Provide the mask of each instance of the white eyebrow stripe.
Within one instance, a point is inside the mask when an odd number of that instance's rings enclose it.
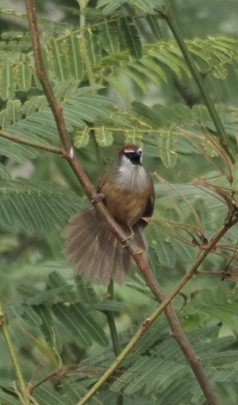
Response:
[[[140,148],[136,149],[138,150],[132,149],[126,149],[125,148],[124,153],[133,153],[142,152],[142,149]]]

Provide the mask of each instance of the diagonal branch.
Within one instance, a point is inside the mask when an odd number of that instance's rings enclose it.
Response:
[[[76,158],[69,134],[68,132],[63,114],[63,110],[60,104],[54,94],[53,88],[48,78],[44,65],[42,55],[39,32],[36,16],[36,12],[34,0],[25,0],[29,24],[32,40],[33,51],[36,69],[36,73],[42,85],[46,97],[55,119],[63,147],[63,155],[70,165],[79,180],[84,187],[88,196],[92,201],[97,195],[97,193],[89,178],[79,160]],[[102,202],[99,201],[95,204],[95,208],[100,215],[105,218],[116,237],[122,242],[126,239],[127,235],[122,230],[109,213],[105,206]],[[138,249],[135,245],[132,245],[128,248],[134,259],[136,258]]]
[[[54,93],[51,84],[47,75],[42,56],[40,40],[39,32],[37,24],[36,14],[36,10],[35,6],[34,1],[25,0],[27,12],[30,32],[32,33],[32,39],[33,51],[35,63],[36,74],[40,81],[47,99],[49,103],[51,109],[54,116],[58,131],[63,145],[66,151],[70,151],[71,146],[71,141],[67,130],[65,121],[63,115],[63,110]]]
[[[95,198],[97,194],[95,189],[89,179],[80,162],[75,156],[71,141],[64,118],[62,108],[55,96],[44,66],[41,50],[39,32],[37,24],[34,0],[25,0],[32,40],[36,69],[36,73],[40,81],[55,119],[64,150],[63,154],[79,180],[84,187],[87,194],[91,199]],[[145,254],[137,255],[137,246],[133,243],[128,249],[144,276],[148,285],[159,302],[163,301],[160,307],[160,311],[164,310],[169,323],[170,323],[172,331],[181,349],[185,355],[204,393],[208,404],[213,405],[218,404],[217,398],[200,361],[198,361],[198,356],[193,350],[184,333],[173,309],[169,304],[177,293],[170,297],[166,297],[158,282],[155,278],[152,271],[149,266],[148,261]],[[102,202],[99,202],[94,206],[98,213],[105,218],[115,236],[122,242],[126,236],[119,226],[111,216]],[[205,250],[204,252],[200,260],[202,261],[206,254]]]
[[[189,271],[181,280],[170,294],[166,296],[159,284],[155,279],[153,273],[148,273],[146,277],[148,285],[154,285],[154,288],[153,292],[156,297],[160,297],[162,302],[159,306],[141,325],[135,334],[113,363],[90,389],[77,405],[85,405],[90,398],[92,398],[107,380],[111,377],[127,356],[131,352],[148,329],[162,313],[164,311],[169,322],[170,322],[172,333],[178,344],[183,352],[195,374],[201,386],[207,385],[206,377],[200,359],[196,355],[182,330],[178,319],[171,305],[169,305],[176,296],[197,272],[200,265],[208,255],[216,246],[218,242],[225,234],[237,221],[232,212],[225,223],[216,234],[212,237],[205,250],[200,251]],[[210,404],[218,404],[217,398],[211,390],[210,396],[206,395],[207,403]]]

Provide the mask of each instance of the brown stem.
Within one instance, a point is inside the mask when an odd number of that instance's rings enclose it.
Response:
[[[61,367],[55,370],[46,376],[41,380],[36,383],[30,383],[28,386],[28,392],[30,396],[32,396],[35,389],[37,388],[44,383],[54,378],[60,379],[70,372],[75,370],[76,368],[76,366],[74,365],[72,366],[67,366]]]
[[[235,220],[232,219],[234,213],[230,213],[230,218],[211,239],[207,246],[207,250],[201,250],[189,271],[181,280],[170,294],[166,296],[164,292],[145,261],[144,266],[144,274],[148,285],[153,292],[157,300],[162,302],[152,315],[144,321],[135,334],[114,362],[90,389],[77,405],[84,405],[94,395],[95,395],[105,382],[110,378],[126,357],[134,348],[146,331],[162,313],[164,311],[168,321],[170,324],[173,335],[184,354],[192,369],[203,391],[208,405],[215,405],[219,403],[214,391],[211,386],[198,356],[194,351],[182,329],[175,312],[170,304],[175,297],[193,276],[198,273],[198,269],[200,265],[215,246],[215,245],[234,224]]]
[[[29,0],[25,0],[28,18],[29,27],[31,34],[35,64],[36,74],[40,81],[49,104],[51,109],[54,116],[57,127],[62,143],[66,151],[69,152],[72,146],[70,138],[67,130],[65,121],[63,115],[63,110],[54,93],[50,82],[47,75],[43,60],[41,49],[40,39],[39,32],[36,15],[36,10],[34,1]]]
[[[55,96],[44,67],[41,50],[38,26],[37,26],[35,6],[33,0],[25,0],[26,4],[30,30],[31,34],[36,68],[36,73],[41,83],[46,96],[53,113],[64,149],[64,157],[69,163],[78,178],[83,185],[88,195],[92,200],[98,195],[78,159],[74,156],[74,152],[69,135],[67,131],[62,109]],[[163,308],[171,327],[173,334],[186,357],[204,393],[208,404],[213,405],[218,404],[218,401],[201,363],[186,337],[177,318],[172,306],[167,306],[177,293],[176,291],[171,298],[166,297],[158,282],[153,275],[148,263],[146,256],[137,254],[138,250],[134,243],[128,249],[137,264],[144,275],[147,283],[153,292],[158,301],[162,301]],[[121,242],[127,237],[111,216],[102,202],[98,202],[94,207],[100,215],[103,216],[110,226],[110,229]],[[207,250],[200,253],[198,265],[202,262],[208,253]],[[192,271],[189,277],[183,279],[184,282],[180,289],[187,283],[189,279],[193,276],[194,272]]]
[[[41,144],[37,142],[33,142],[24,138],[19,137],[12,134],[4,130],[0,130],[0,136],[13,142],[16,143],[22,144],[31,147],[53,153],[58,154],[63,156],[64,155],[64,151],[63,148],[57,147],[52,146],[44,144]]]

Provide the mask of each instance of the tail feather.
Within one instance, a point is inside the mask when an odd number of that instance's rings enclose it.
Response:
[[[75,264],[74,260],[78,260],[82,257],[87,253],[88,249],[92,244],[92,237],[94,238],[100,230],[99,223],[95,215],[93,215],[95,210],[93,209],[86,210],[71,217],[69,224],[64,233],[64,237],[66,238],[67,242],[66,249],[69,260],[69,263]]]
[[[112,276],[113,272],[113,268],[115,265],[115,250],[117,242],[116,238],[114,236],[111,232],[107,232],[105,236],[105,232],[101,232],[99,236],[99,242],[101,249],[101,253],[99,262],[95,264],[98,270],[98,281],[103,280],[101,281],[107,284]]]
[[[93,207],[92,207],[73,216],[70,221],[64,233],[66,240],[66,252],[68,259],[68,263],[75,266],[78,275],[82,275],[85,279],[102,283],[107,285],[113,279],[118,282],[122,283],[126,276],[133,273],[134,262],[127,250],[123,248],[121,244],[109,229],[106,224],[97,213]],[[146,243],[143,235],[142,228],[138,223],[133,228],[135,235],[134,239],[139,248],[144,250]]]

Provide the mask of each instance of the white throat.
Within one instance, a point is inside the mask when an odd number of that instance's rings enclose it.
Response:
[[[142,191],[148,187],[150,179],[148,174],[146,170],[143,166],[134,164],[126,157],[122,155],[119,166],[117,168],[116,177],[116,181],[122,189],[130,191]]]

